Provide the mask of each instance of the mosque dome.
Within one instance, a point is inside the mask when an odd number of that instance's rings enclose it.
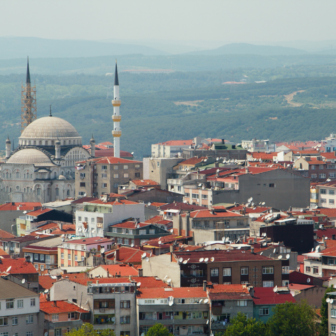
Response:
[[[51,146],[54,146],[55,142],[59,139],[61,145],[82,145],[82,139],[75,128],[67,121],[63,119],[56,117],[52,116],[48,116],[37,119],[27,126],[22,133],[19,139],[19,145]]]
[[[41,151],[37,149],[33,149],[28,148],[20,150],[12,155],[7,161],[7,163],[18,164],[36,164],[40,163],[45,164],[50,164],[51,162],[49,158],[46,154]]]
[[[58,178],[60,180],[66,180],[66,177],[63,175],[59,175]]]

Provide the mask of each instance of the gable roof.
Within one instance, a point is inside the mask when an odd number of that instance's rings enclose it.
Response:
[[[38,210],[32,211],[27,213],[26,215],[27,215],[31,216],[36,217],[43,214],[54,210],[52,209],[40,209]]]
[[[96,269],[100,267],[106,271],[108,271],[111,276],[113,276],[116,274],[118,274],[118,276],[138,276],[138,270],[131,266],[123,264],[118,264],[114,265],[101,265],[95,268]],[[91,269],[90,274],[92,271]]]
[[[4,230],[0,229],[0,238],[13,238],[16,236]]]
[[[24,287],[9,280],[0,277],[0,296],[2,300],[5,299],[21,298],[28,297],[37,297],[40,295],[39,294],[27,289]]]
[[[271,305],[282,304],[287,302],[291,302],[295,303],[296,301],[294,297],[289,293],[284,293],[274,292],[273,288],[271,287],[255,287],[254,290],[253,301],[255,305]]]
[[[137,298],[140,299],[154,298],[157,299],[168,299],[168,297],[172,296],[175,298],[207,298],[207,293],[203,289],[203,287],[174,287],[172,288],[152,288],[148,289],[142,288],[137,291]]]
[[[47,301],[45,302],[40,302],[40,310],[49,315],[52,314],[75,312],[86,313],[90,311],[83,309],[72,303],[70,303],[66,301]]]
[[[232,284],[228,285],[220,284],[222,285],[214,285],[212,286],[214,287],[209,289],[209,296],[211,300],[244,300],[251,299],[251,297],[249,293],[249,291],[245,285],[236,284]]]
[[[42,207],[42,204],[39,202],[7,202],[7,203],[0,205],[0,211],[18,211],[16,210],[23,211],[27,211],[36,209],[36,207]]]
[[[36,274],[38,273],[32,263],[28,262],[27,262],[25,258],[12,259],[8,258],[3,258],[5,259],[0,259],[0,272],[4,273],[13,274]]]
[[[155,181],[148,179],[141,179],[143,180],[137,179],[133,179],[135,180],[130,181],[137,186],[159,186],[159,184]]]

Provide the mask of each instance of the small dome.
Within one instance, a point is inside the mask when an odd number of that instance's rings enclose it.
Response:
[[[66,180],[66,177],[63,175],[59,175],[58,178],[60,180]]]
[[[80,137],[77,131],[70,123],[63,119],[56,117],[47,116],[47,117],[39,118],[27,126],[19,138],[30,138],[34,139],[35,138],[48,139],[52,138],[56,139],[66,137],[64,138],[75,137]]]
[[[7,161],[7,163],[24,164],[48,163],[50,164],[51,162],[49,158],[46,154],[39,150],[35,149],[22,149],[12,155]]]

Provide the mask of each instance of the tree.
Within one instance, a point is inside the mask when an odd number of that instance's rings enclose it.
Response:
[[[268,331],[267,335],[272,336],[316,336],[318,329],[317,325],[315,321],[316,315],[314,309],[305,302],[297,303],[288,303],[277,305],[274,309],[274,315],[269,319],[268,324]]]
[[[266,327],[264,323],[253,318],[247,318],[245,314],[238,312],[237,316],[236,317],[231,319],[231,322],[229,326],[226,330],[224,334],[226,336],[236,336],[240,335],[245,336],[257,336],[264,335],[266,330]],[[216,336],[221,336],[217,334],[216,334]]]
[[[320,336],[328,336],[328,303],[326,302],[327,294],[327,293],[335,291],[332,284],[332,286],[328,288],[327,289],[324,296],[322,300],[321,311],[321,317],[320,332]]]
[[[89,324],[90,323],[85,323],[81,328],[77,330],[73,329],[73,330],[65,334],[67,336],[116,336],[113,330],[106,329],[104,330],[99,330],[99,334],[98,331],[94,330],[93,325]]]
[[[146,336],[172,336],[167,328],[161,324],[156,324],[150,328],[146,334]]]

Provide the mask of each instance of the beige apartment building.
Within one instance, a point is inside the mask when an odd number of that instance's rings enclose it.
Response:
[[[112,193],[117,193],[119,185],[125,184],[134,179],[143,179],[143,163],[140,161],[136,161],[113,157],[103,157],[99,158],[91,159],[84,161],[78,162],[76,166],[75,181],[75,189],[76,199],[87,196],[88,197],[98,197],[103,194]]]
[[[336,208],[336,181],[329,181],[331,182],[327,182],[316,185],[316,195],[318,195],[318,201],[317,199],[318,205],[319,207],[334,208]]]

